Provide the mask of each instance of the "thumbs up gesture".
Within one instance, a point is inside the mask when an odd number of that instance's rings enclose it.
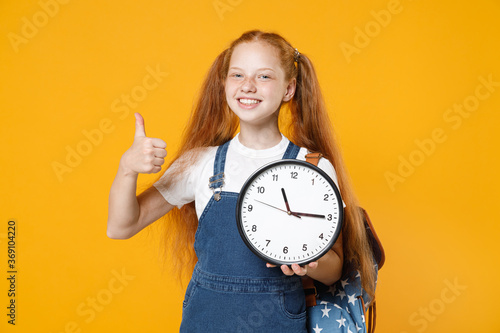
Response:
[[[144,119],[139,113],[135,113],[136,120],[135,125],[135,133],[133,145],[123,154],[121,161],[123,167],[127,170],[133,173],[156,173],[160,171],[167,153],[166,148],[166,143],[160,139],[147,137],[145,132]]]

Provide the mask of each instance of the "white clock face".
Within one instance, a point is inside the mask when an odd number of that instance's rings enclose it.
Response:
[[[326,253],[334,244],[341,230],[343,217],[343,208],[340,194],[333,180],[319,168],[307,162],[296,160],[281,160],[262,167],[247,180],[240,193],[237,206],[237,220],[240,233],[244,241],[252,251],[266,261],[275,264],[288,264],[297,263],[302,265],[316,260]]]

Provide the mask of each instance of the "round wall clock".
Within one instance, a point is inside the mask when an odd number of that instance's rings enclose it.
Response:
[[[343,204],[340,193],[335,183],[324,171],[312,164],[301,160],[284,159],[265,165],[250,176],[243,186],[238,198],[236,216],[239,232],[246,245],[258,256],[267,262],[278,265],[296,263],[302,265],[315,261],[331,249],[340,233],[343,220]]]

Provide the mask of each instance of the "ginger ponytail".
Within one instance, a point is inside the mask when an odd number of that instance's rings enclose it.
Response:
[[[336,141],[317,77],[313,64],[306,55],[300,54],[297,58],[297,82],[296,93],[289,106],[291,112],[290,139],[296,144],[315,152],[319,152],[333,164],[337,175],[339,187],[343,200],[346,205],[343,232],[344,268],[350,263],[360,271],[362,278],[362,286],[373,299],[375,292],[375,272],[373,268],[374,263],[371,248],[368,241],[361,211],[340,151]]]

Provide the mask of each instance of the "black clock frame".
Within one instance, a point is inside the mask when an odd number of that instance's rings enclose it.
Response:
[[[246,180],[241,189],[237,200],[236,211],[236,220],[239,233],[246,246],[255,254],[266,262],[277,265],[290,265],[289,261],[284,262],[265,255],[253,246],[243,229],[243,223],[241,215],[242,204],[245,193],[252,182],[263,173],[270,169],[283,164],[294,164],[312,169],[320,174],[327,180],[334,190],[338,202],[339,212],[338,226],[334,234],[325,248],[317,254],[312,257],[302,261],[297,261],[296,263],[302,266],[306,265],[317,260],[327,253],[332,248],[340,234],[343,226],[344,214],[343,203],[339,189],[335,183],[328,174],[318,167],[308,162],[294,159],[282,159],[277,161],[271,162],[263,166],[257,170]]]

